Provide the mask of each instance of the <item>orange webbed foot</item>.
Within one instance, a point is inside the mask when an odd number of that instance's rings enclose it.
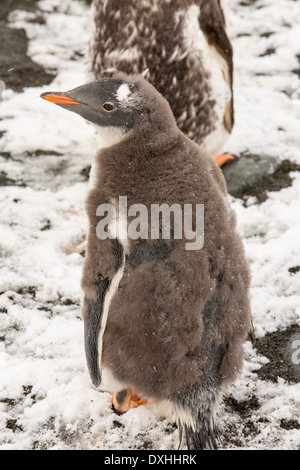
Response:
[[[132,408],[135,408],[142,405],[146,405],[148,403],[147,400],[142,398],[137,394],[133,391],[132,390],[131,401],[130,399],[130,404]]]
[[[120,392],[112,392],[112,404],[115,411],[119,413],[125,413],[131,409],[143,405],[147,405],[147,400],[140,397],[135,391],[130,388],[121,390]]]

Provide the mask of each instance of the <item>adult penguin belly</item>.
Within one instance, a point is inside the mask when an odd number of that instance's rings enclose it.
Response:
[[[186,10],[182,10],[182,30],[183,44],[187,52],[188,73],[201,77],[201,84],[197,79],[193,88],[200,87],[202,100],[199,104],[197,96],[190,106],[190,114],[195,117],[191,121],[191,130],[187,129],[187,134],[196,141],[200,142],[208,153],[213,156],[216,163],[220,166],[233,157],[227,154],[220,154],[224,144],[230,136],[234,124],[232,81],[232,48],[220,19],[213,22],[216,11],[211,11],[212,5],[204,2],[203,6],[192,5]],[[178,120],[179,125],[187,117],[184,113]]]

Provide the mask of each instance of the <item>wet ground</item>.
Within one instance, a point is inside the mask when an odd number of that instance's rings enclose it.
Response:
[[[45,71],[42,66],[32,61],[27,54],[27,37],[24,29],[15,29],[7,26],[7,21],[10,11],[17,9],[24,10],[36,13],[36,18],[32,21],[43,22],[43,16],[36,4],[37,2],[30,0],[2,0],[0,4],[0,44],[2,45],[0,59],[0,79],[5,82],[6,88],[10,88],[20,93],[24,87],[37,86],[51,83],[55,75],[55,71]]]

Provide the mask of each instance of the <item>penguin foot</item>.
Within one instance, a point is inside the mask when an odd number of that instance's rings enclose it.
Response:
[[[235,160],[235,157],[232,155],[228,153],[223,153],[225,154],[217,155],[214,158],[215,163],[220,167],[224,165],[227,161],[231,160]]]
[[[137,394],[133,391],[132,392],[130,403],[132,408],[135,408],[142,405],[146,405],[148,402],[147,400],[142,398]]]
[[[119,392],[113,392],[112,397],[112,404],[113,408],[116,412],[121,414],[125,413],[131,409],[143,405],[147,404],[147,400],[140,397],[135,391],[130,388],[124,389]]]

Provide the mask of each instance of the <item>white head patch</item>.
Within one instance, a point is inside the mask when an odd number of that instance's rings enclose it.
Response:
[[[131,93],[129,87],[126,83],[123,83],[118,89],[116,94],[117,98],[120,102],[124,101],[126,102],[128,98],[128,95]]]

